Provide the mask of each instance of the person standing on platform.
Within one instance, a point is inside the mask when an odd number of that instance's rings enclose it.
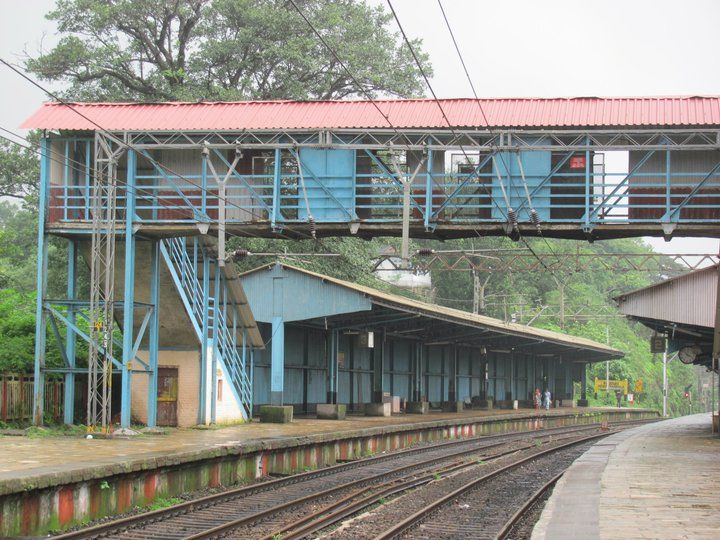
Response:
[[[539,410],[541,406],[541,393],[539,388],[536,388],[534,395],[534,400],[535,410]]]
[[[545,409],[549,411],[551,399],[551,393],[547,387],[543,395],[543,404]]]
[[[622,391],[618,390],[616,390],[615,395],[616,395],[617,407],[619,408],[621,407],[622,397],[623,396]]]

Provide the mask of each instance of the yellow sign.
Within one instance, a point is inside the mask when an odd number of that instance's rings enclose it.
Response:
[[[638,379],[635,383],[635,393],[643,393],[643,383],[642,379]]]
[[[612,380],[600,379],[596,377],[594,383],[594,388],[596,393],[600,391],[607,390],[614,390],[621,389],[624,395],[628,395],[628,388],[629,384],[627,379],[623,380]]]

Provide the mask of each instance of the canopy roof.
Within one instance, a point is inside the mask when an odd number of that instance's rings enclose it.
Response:
[[[22,128],[93,131],[102,129],[112,131],[202,131],[364,129],[448,129],[438,103],[430,99],[398,99],[370,101],[274,101],[133,103],[46,103],[23,124]],[[671,97],[614,97],[536,98],[448,99],[440,100],[441,106],[453,127],[465,129],[512,128],[598,128],[675,127],[720,126],[720,96],[675,96]]]
[[[369,287],[338,279],[283,263],[272,263],[239,275],[243,282],[251,276],[261,272],[279,268],[301,274],[307,277],[357,293],[370,300],[373,305],[417,315],[424,318],[453,323],[461,326],[468,330],[476,329],[478,339],[491,333],[517,338],[517,345],[525,344],[529,341],[539,346],[553,347],[555,351],[572,352],[573,356],[582,355],[593,361],[624,357],[624,352],[585,338],[519,324],[509,323],[489,317],[451,308],[423,302],[402,296],[388,293]],[[301,291],[286,293],[296,298],[298,302],[302,301]],[[314,292],[317,303],[323,300],[317,296],[323,293]],[[324,295],[331,296],[333,291],[328,290]],[[463,337],[468,338],[468,332],[463,332]],[[419,322],[407,324],[421,324]]]

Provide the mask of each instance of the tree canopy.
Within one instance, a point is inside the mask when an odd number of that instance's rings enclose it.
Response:
[[[46,16],[57,22],[61,37],[56,47],[26,61],[27,69],[46,81],[61,82],[66,89],[61,93],[68,99],[102,101],[232,100],[253,99],[339,99],[364,95],[289,2],[278,0],[58,0],[56,8]],[[295,0],[299,7],[347,66],[369,94],[407,97],[423,94],[423,88],[417,67],[399,35],[389,29],[390,16],[383,7],[372,7],[359,0]],[[412,44],[418,50],[425,69],[431,71],[428,59],[418,40]]]

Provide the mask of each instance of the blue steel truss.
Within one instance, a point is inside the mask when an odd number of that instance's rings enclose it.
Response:
[[[416,235],[469,236],[480,230],[493,234],[509,234],[513,214],[522,233],[564,237],[605,237],[639,235],[717,236],[720,211],[720,144],[717,130],[632,130],[507,131],[503,132],[464,131],[402,131],[401,136],[387,130],[359,130],[307,132],[177,133],[122,133],[150,164],[137,171],[136,226],[151,233],[185,236],[203,224],[215,228],[219,214],[218,184],[208,171],[208,161],[227,173],[225,222],[229,231],[271,236],[296,230],[306,235],[310,221],[320,234],[400,235],[403,204],[403,183],[413,177],[418,160],[424,164],[412,180],[410,226]],[[90,222],[88,203],[91,184],[87,163],[92,161],[88,139],[57,137],[52,141],[62,165],[50,173],[47,211],[53,232],[83,233]],[[629,174],[604,171],[599,159],[602,152],[627,151],[632,158]],[[473,156],[473,164],[461,168],[448,166],[448,157],[462,150]],[[247,154],[245,166],[233,168],[230,150]],[[118,208],[126,206],[127,191],[120,186]],[[390,155],[401,162],[401,171],[389,164]],[[356,164],[365,159],[369,165],[361,169]],[[86,144],[87,151],[76,150]]]

